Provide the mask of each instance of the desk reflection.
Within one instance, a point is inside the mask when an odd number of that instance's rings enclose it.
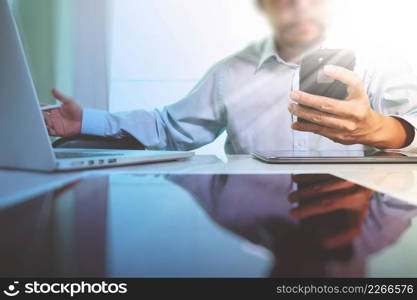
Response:
[[[330,175],[288,175],[177,175],[155,176],[114,175],[86,179],[7,209],[0,211],[0,232],[2,239],[0,250],[0,276],[15,277],[47,276],[56,277],[235,277],[367,277],[367,261],[369,256],[395,244],[410,225],[410,221],[417,213],[417,208],[399,200]],[[244,242],[264,251],[250,254],[242,250]],[[270,253],[261,259],[251,257],[260,253]]]

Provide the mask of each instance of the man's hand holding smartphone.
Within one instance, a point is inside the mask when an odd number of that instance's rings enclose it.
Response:
[[[299,91],[292,92],[290,97],[293,102],[289,104],[289,111],[294,115],[309,122],[298,121],[291,126],[294,130],[310,132],[324,136],[338,143],[347,145],[356,144],[361,144],[383,149],[400,149],[409,145],[414,137],[414,129],[408,122],[392,117],[385,116],[372,110],[368,96],[361,78],[352,71],[339,66],[327,65],[324,69],[325,75],[337,81],[341,82],[347,86],[347,99],[343,100],[314,95]]]

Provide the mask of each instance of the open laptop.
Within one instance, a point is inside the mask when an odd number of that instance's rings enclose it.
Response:
[[[19,34],[17,25],[7,0],[0,0],[0,129],[0,167],[45,171],[68,170],[153,162],[174,160],[188,158],[195,154],[191,152],[141,151],[109,150],[84,150],[80,149],[62,150],[53,150],[39,105],[35,88]]]
[[[357,150],[340,150],[318,151],[283,151],[285,150],[277,151],[254,151],[252,154],[253,157],[267,163],[276,164],[313,164],[336,163],[417,163],[417,154],[413,153],[393,151],[385,151],[371,150],[372,149],[363,151]]]

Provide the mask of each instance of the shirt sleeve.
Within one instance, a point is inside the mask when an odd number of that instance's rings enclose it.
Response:
[[[415,131],[414,140],[406,147],[402,149],[395,149],[402,151],[417,152],[417,78],[415,73],[411,66],[405,62],[398,62],[398,59],[395,66],[387,65],[375,69],[369,77],[368,93],[372,107],[376,111],[387,116],[391,116],[402,119],[414,127]]]
[[[105,136],[109,133],[106,127],[110,114],[105,111],[88,109],[84,109],[83,111],[82,124],[81,133],[87,135]]]
[[[223,94],[221,89],[223,61],[212,68],[185,98],[175,103],[153,111],[137,110],[121,113],[110,113],[85,109],[83,116],[82,133],[103,136],[119,136],[121,132],[127,132],[141,142],[149,150],[179,150],[186,151],[195,149],[214,141],[226,128],[225,112],[222,98]]]

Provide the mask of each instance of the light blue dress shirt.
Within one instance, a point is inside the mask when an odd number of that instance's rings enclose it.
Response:
[[[273,39],[269,38],[253,44],[234,55],[223,60],[214,66],[189,94],[179,101],[160,110],[149,111],[139,110],[123,113],[111,113],[95,110],[85,109],[83,114],[82,133],[101,136],[119,136],[124,132],[131,134],[149,150],[192,150],[210,143],[226,130],[228,136],[225,147],[226,154],[246,154],[256,150],[364,150],[364,145],[341,145],[319,135],[291,130],[291,125],[296,119],[288,112],[289,96],[291,91],[299,89],[299,65],[284,61],[277,53]],[[368,61],[361,61],[355,71],[362,77],[373,109],[381,114],[401,117],[417,128],[417,83],[412,72],[398,62],[394,68],[385,66],[385,62],[378,62],[377,67],[371,67],[372,63]],[[401,150],[417,152],[417,137],[411,145]]]

